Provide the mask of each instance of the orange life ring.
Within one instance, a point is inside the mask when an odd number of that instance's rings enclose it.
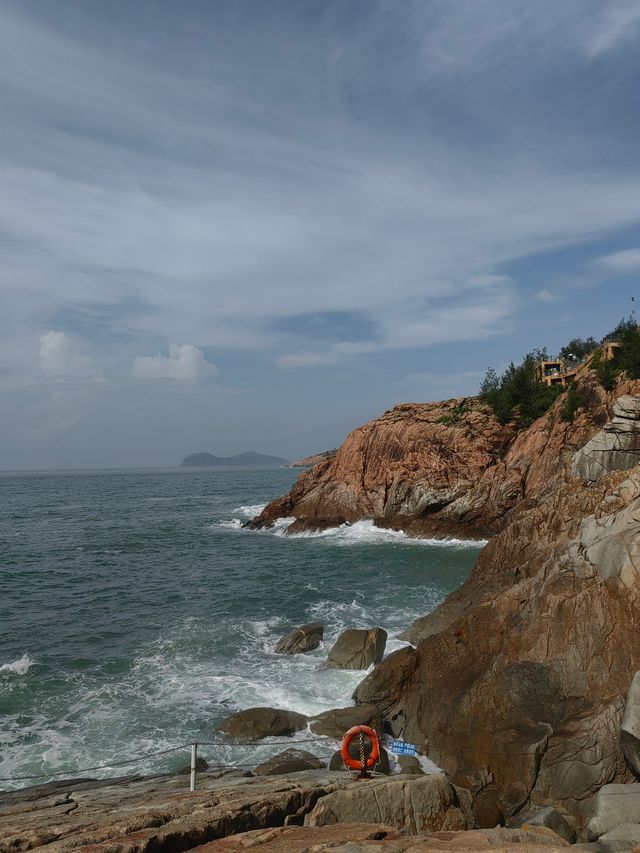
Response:
[[[340,751],[341,757],[345,765],[353,770],[362,770],[362,764],[360,760],[353,758],[349,752],[349,747],[354,737],[358,736],[362,734],[370,740],[372,749],[370,755],[366,758],[365,769],[370,769],[377,764],[380,756],[380,751],[378,735],[374,729],[368,726],[362,725],[352,727],[346,732],[343,738]]]

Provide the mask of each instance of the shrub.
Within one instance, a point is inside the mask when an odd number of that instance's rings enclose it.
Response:
[[[579,393],[574,384],[571,384],[567,389],[565,399],[560,410],[561,420],[569,422],[573,422],[576,411],[584,404]]]
[[[579,361],[583,359],[597,349],[598,343],[592,336],[585,340],[578,338],[571,339],[568,344],[560,349],[559,355],[563,360],[568,361],[574,360]]]

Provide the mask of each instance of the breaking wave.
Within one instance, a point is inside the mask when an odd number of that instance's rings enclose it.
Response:
[[[0,665],[0,673],[4,673],[22,676],[27,674],[29,670],[33,665],[36,662],[30,658],[26,652],[22,656],[22,657],[12,662]]]

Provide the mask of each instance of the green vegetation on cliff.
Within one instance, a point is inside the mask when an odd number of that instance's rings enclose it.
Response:
[[[528,427],[539,417],[546,412],[562,390],[559,386],[548,386],[540,380],[537,371],[537,363],[548,358],[546,350],[536,350],[526,354],[519,366],[512,362],[500,377],[492,367],[488,369],[480,389],[480,399],[490,406],[499,421],[504,424],[514,419],[522,428]]]

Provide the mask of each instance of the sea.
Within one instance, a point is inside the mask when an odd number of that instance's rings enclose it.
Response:
[[[221,469],[125,470],[0,474],[0,791],[65,777],[99,778],[175,771],[188,763],[190,742],[200,742],[200,754],[212,765],[252,766],[285,748],[279,738],[251,745],[232,743],[219,735],[217,725],[232,712],[254,706],[273,706],[312,715],[347,704],[365,672],[328,669],[324,664],[329,649],[343,629],[382,626],[388,633],[387,654],[405,644],[398,636],[416,618],[429,612],[467,578],[482,543],[410,539],[401,532],[380,530],[368,520],[314,534],[287,536],[285,519],[268,531],[246,531],[241,523],[257,514],[269,500],[288,491],[300,471],[283,469]],[[290,657],[273,654],[277,639],[300,624],[315,621],[325,625],[324,643],[312,653]],[[290,739],[320,756],[329,756],[337,744],[305,731]]]

